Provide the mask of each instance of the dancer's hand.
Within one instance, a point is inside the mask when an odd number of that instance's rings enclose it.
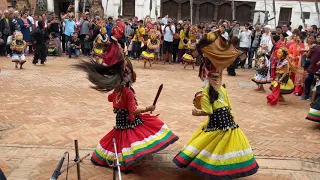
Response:
[[[198,116],[198,110],[194,108],[192,111],[192,115],[194,116]]]
[[[150,111],[154,111],[156,108],[156,106],[152,105],[148,107],[147,110]]]

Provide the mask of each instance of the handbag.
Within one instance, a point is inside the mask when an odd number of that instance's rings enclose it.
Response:
[[[302,57],[301,55],[301,66],[305,68],[307,68],[310,64],[310,59],[305,56],[307,55],[303,55]]]
[[[12,41],[12,36],[8,36],[7,40],[7,44],[5,45],[11,45]]]

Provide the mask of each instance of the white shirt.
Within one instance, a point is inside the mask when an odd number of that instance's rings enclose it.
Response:
[[[175,26],[173,25],[171,25],[171,28],[172,32],[171,32],[169,27],[167,26],[166,28],[165,26],[163,27],[164,37],[164,41],[171,42],[173,42],[173,34],[175,34]],[[164,27],[166,31],[164,33]]]
[[[263,34],[261,38],[260,46],[262,47],[262,53],[269,54],[271,52],[273,45],[271,38],[271,31],[268,36],[267,34],[266,36],[266,33]],[[265,52],[265,51],[263,47],[264,47],[267,46],[268,48],[268,52]]]
[[[245,29],[244,31],[240,32],[238,37],[240,41],[239,47],[246,48],[250,48],[251,44],[251,33],[253,33],[249,30],[246,31]]]
[[[31,30],[29,31],[32,31],[32,27],[34,24],[35,23],[33,18],[30,16],[29,16],[26,18],[30,20],[29,21],[33,24],[32,25],[29,29]]]

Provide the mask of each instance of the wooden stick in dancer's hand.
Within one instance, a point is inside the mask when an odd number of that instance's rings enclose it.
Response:
[[[163,84],[162,83],[159,87],[158,91],[153,103],[153,106],[155,106],[157,102],[163,88]],[[152,110],[151,113],[152,115]]]

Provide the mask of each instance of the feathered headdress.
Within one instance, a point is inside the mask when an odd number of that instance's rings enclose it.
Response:
[[[89,62],[83,61],[79,64],[76,64],[75,67],[84,71],[88,74],[88,78],[95,86],[91,87],[99,91],[103,91],[108,92],[116,88],[126,87],[130,87],[134,83],[136,79],[136,75],[134,71],[133,72],[133,67],[130,60],[124,58],[120,54],[122,50],[119,46],[116,41],[113,41],[110,47],[106,53],[101,56],[103,60],[103,65],[93,61]]]

